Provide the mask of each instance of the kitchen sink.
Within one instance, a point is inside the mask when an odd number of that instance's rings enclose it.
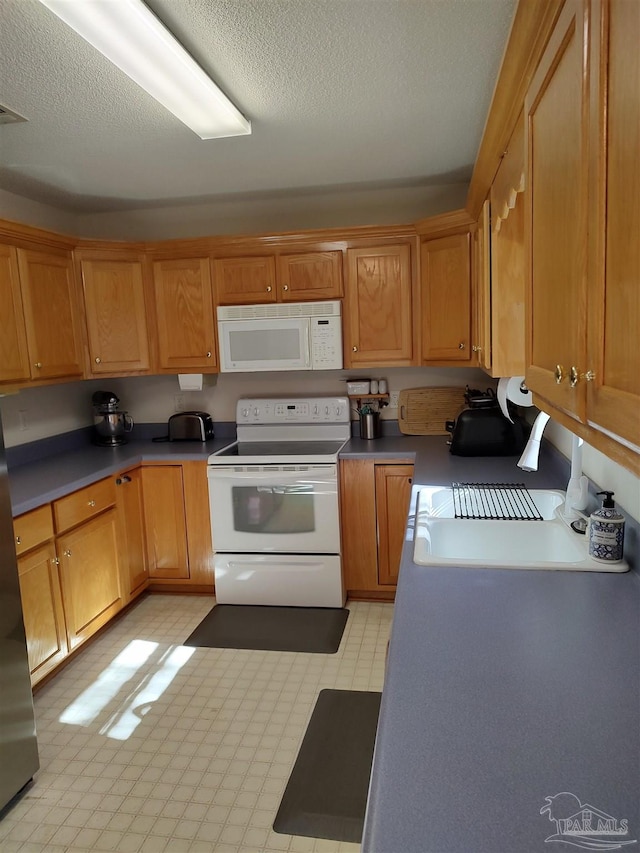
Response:
[[[564,501],[564,492],[554,490],[531,490],[527,493],[533,502],[540,518],[535,520],[515,520],[464,518],[455,518],[453,489],[448,488],[429,488],[420,490],[415,527],[414,562],[421,565],[578,571],[623,572],[629,569],[625,562],[610,564],[597,561],[588,555],[588,536],[575,533],[560,515]]]

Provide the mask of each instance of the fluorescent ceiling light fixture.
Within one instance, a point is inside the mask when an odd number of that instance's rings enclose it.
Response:
[[[251,134],[251,124],[238,110],[144,3],[139,0],[41,0],[42,3],[203,139],[208,139]]]

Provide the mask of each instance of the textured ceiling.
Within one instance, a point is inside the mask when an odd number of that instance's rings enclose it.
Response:
[[[2,0],[0,19],[0,103],[26,117],[27,123],[0,126],[0,185],[13,193],[79,212],[122,209],[234,196],[250,199],[252,194],[385,185],[444,184],[469,181],[514,10],[516,0],[146,0],[151,8],[252,122],[252,136],[202,141],[36,0]]]

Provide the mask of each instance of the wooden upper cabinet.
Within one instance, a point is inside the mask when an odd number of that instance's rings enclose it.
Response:
[[[595,4],[592,24],[591,105],[591,162],[593,169],[591,178],[589,284],[589,359],[580,363],[581,382],[587,389],[588,420],[640,447],[640,350],[638,343],[640,320],[640,53],[640,3],[629,0],[610,0]]]
[[[150,366],[144,287],[143,259],[86,258],[81,256],[81,269],[84,294],[91,374],[137,373],[149,370]]]
[[[32,379],[47,379],[82,376],[82,353],[79,323],[79,309],[72,262],[69,254],[20,249],[17,251]]]
[[[267,303],[276,301],[276,265],[274,256],[219,258],[214,261],[214,274],[216,298],[216,302],[221,305],[234,304],[256,304]]]
[[[524,118],[522,113],[516,123],[515,128],[493,183],[490,194],[491,216],[491,275],[490,279],[491,341],[491,375],[495,377],[521,375],[525,373],[525,333],[526,329],[525,310],[526,271],[525,234],[525,183]]]
[[[30,379],[31,375],[18,266],[17,251],[14,247],[0,245],[0,327],[2,331],[0,335],[0,382],[17,382]]]
[[[585,363],[586,339],[587,169],[588,98],[586,66],[586,46],[583,37],[587,12],[585,0],[567,0],[531,82],[525,101],[527,160],[527,191],[526,232],[528,240],[527,345],[526,381],[530,388],[553,405],[581,420],[585,419],[585,395],[569,379],[571,370],[580,371]]]
[[[278,257],[278,298],[282,301],[294,301],[338,299],[344,295],[342,268],[343,259],[341,251],[329,251],[327,252],[307,252],[295,254],[283,254]]]
[[[423,363],[470,363],[473,357],[471,346],[471,284],[470,236],[469,232],[421,242],[421,354]]]
[[[347,250],[347,284],[346,289],[344,333],[345,339],[345,367],[394,365],[407,366],[412,364],[413,354],[412,313],[412,282],[411,249],[409,245],[404,244],[375,248],[352,248]]]
[[[216,348],[216,329],[209,258],[191,258],[187,259],[158,261],[153,264],[159,367],[163,370],[175,372],[196,372],[215,371],[217,367]]]
[[[472,350],[477,365],[487,371],[491,371],[492,347],[491,324],[491,283],[490,260],[490,203],[488,199],[484,203],[478,222],[473,234],[472,257],[472,276],[473,334]]]

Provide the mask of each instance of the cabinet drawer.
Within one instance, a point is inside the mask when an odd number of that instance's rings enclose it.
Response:
[[[58,534],[96,515],[115,504],[116,493],[114,479],[108,478],[99,481],[66,497],[54,502],[54,512],[56,528]]]
[[[52,539],[54,534],[52,513],[50,503],[29,512],[14,519],[14,528],[16,552],[19,556],[40,544]]]

